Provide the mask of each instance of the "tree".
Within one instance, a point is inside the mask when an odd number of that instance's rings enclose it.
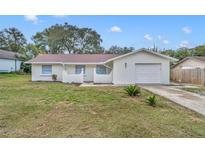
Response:
[[[60,38],[63,36],[59,34],[61,33],[54,32],[57,30],[53,30],[51,27],[49,30],[47,29],[40,33],[36,33],[36,35],[32,37],[32,39],[37,48],[41,50],[47,52],[45,53],[50,53],[54,54],[59,53],[63,53],[63,45],[62,47],[63,40]]]
[[[7,28],[1,31],[0,32],[0,49],[6,50],[10,50],[14,52],[16,52],[23,53],[25,50],[26,43],[26,39],[24,35],[19,30],[15,28],[9,28],[7,29]]]
[[[166,50],[159,52],[162,54],[172,57],[176,57],[176,51],[174,50],[169,49],[171,50]]]
[[[101,39],[99,34],[95,31],[91,30],[93,29],[87,28],[81,28],[83,29],[79,29],[78,34],[78,39],[79,37],[78,41],[77,48],[78,53],[99,53],[103,51],[100,51],[100,44],[102,41],[102,39]]]
[[[37,34],[32,37],[32,39],[37,47],[42,50],[46,51],[48,53],[99,53],[101,48],[100,44],[101,44],[102,40],[99,34],[95,31],[89,28],[78,28],[77,26],[69,25],[66,23],[62,25],[57,24],[48,28],[41,32],[35,33]]]
[[[106,52],[106,53],[117,54],[123,54],[134,51],[136,49],[133,47],[122,47],[124,48],[114,45],[116,46],[111,46]]]
[[[191,50],[187,48],[180,48],[176,50],[175,58],[180,59],[178,60],[182,60],[182,59],[187,57],[192,56],[192,50]]]
[[[199,46],[198,46],[192,49],[192,52],[194,56],[205,56],[205,45],[201,45]]]
[[[45,51],[44,51],[40,49],[35,45],[30,43],[30,45],[29,43],[26,47],[25,55],[26,59],[30,59],[35,57],[39,54],[45,54]]]
[[[180,60],[187,57],[192,56],[196,55],[195,54],[195,50],[194,49],[184,48],[180,48],[176,50],[167,50],[161,51],[161,53],[175,58]]]

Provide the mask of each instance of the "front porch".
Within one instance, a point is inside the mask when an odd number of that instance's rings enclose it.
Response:
[[[67,83],[84,83],[88,82],[93,83],[101,83],[105,84],[108,83],[108,84],[112,83],[113,79],[113,74],[112,65],[98,65],[90,64],[82,65],[64,64],[62,74],[62,82]]]

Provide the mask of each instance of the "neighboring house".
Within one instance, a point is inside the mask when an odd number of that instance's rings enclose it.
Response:
[[[172,70],[185,69],[190,69],[201,68],[205,68],[205,57],[193,56],[195,57],[188,57],[183,59],[176,64],[172,66]]]
[[[0,72],[11,72],[18,71],[20,70],[21,62],[23,61],[18,60],[17,55],[18,57],[18,54],[14,52],[2,50],[0,50]]]
[[[81,83],[85,82],[104,83],[123,84],[146,83],[151,83],[170,84],[170,61],[174,61],[176,59],[154,52],[146,51],[144,48],[135,52],[131,52],[123,55],[103,54],[56,54],[54,55],[50,54],[44,55],[40,55],[33,59],[26,62],[27,63],[32,64],[32,81],[52,81],[52,74],[57,74],[57,80],[59,81],[71,83]]]
[[[172,66],[171,71],[171,80],[176,82],[185,83],[196,84],[205,85],[205,57],[201,57],[195,56],[193,57],[188,57],[183,59],[174,65]]]

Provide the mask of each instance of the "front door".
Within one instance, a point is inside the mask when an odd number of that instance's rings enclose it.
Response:
[[[84,81],[87,82],[93,82],[94,68],[94,66],[92,65],[76,65],[75,72],[76,74],[80,74],[83,70],[84,77]]]
[[[94,65],[86,65],[85,69],[86,68],[85,70],[84,79],[85,82],[93,82],[94,78]]]

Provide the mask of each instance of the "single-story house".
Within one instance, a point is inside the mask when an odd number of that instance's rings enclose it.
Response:
[[[205,83],[205,57],[194,56],[192,57],[188,57],[183,59],[171,67],[171,80],[177,82],[184,83],[197,84],[204,85]]]
[[[0,50],[0,72],[10,72],[19,71],[20,69],[20,68],[22,61],[21,62],[18,58],[18,54],[14,52],[2,50]]]
[[[174,65],[172,66],[172,70],[187,69],[203,68],[205,68],[205,57],[194,56],[192,57],[187,57],[183,59]]]
[[[26,62],[27,63],[32,64],[32,81],[52,81],[52,74],[57,74],[57,80],[62,82],[69,83],[81,83],[85,82],[102,83],[124,84],[145,83],[170,84],[170,61],[175,61],[176,59],[163,55],[159,53],[148,51],[145,49],[140,49],[140,50],[121,55],[107,54],[51,54],[39,55],[35,58]]]

